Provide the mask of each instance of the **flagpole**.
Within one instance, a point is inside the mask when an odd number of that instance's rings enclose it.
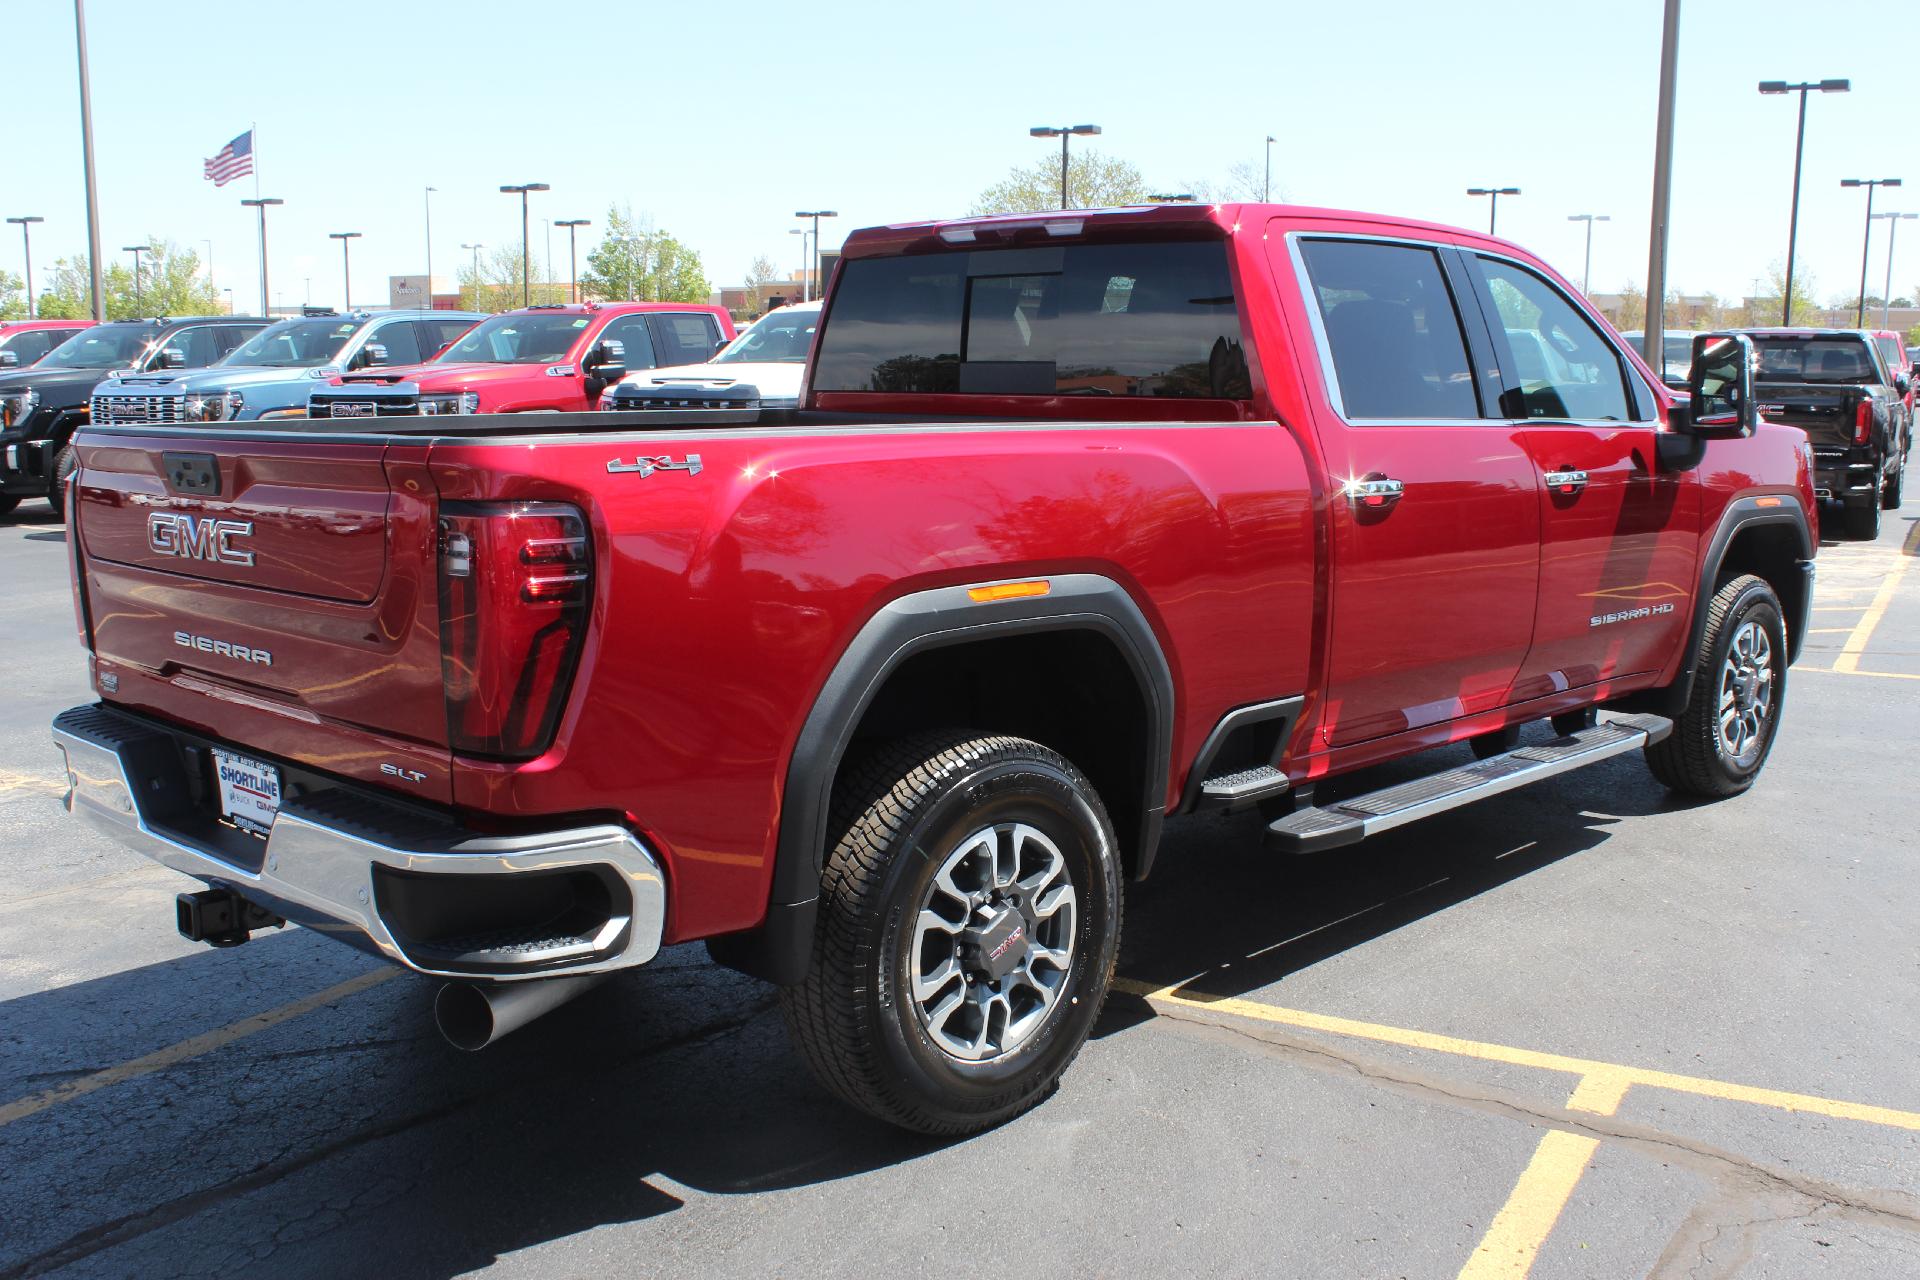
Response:
[[[259,150],[258,143],[257,122],[250,122],[249,130],[250,148],[253,163],[252,170],[255,181],[256,191],[255,195],[256,199],[260,197],[261,183],[259,168]]]

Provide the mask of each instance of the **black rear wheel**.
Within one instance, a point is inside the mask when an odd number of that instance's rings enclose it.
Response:
[[[1843,530],[1847,538],[1858,541],[1870,541],[1879,538],[1882,506],[1880,496],[1877,492],[1863,501],[1849,501],[1843,509]]]
[[[1669,737],[1645,749],[1646,759],[1657,780],[1676,792],[1705,797],[1726,797],[1748,790],[1762,769],[1775,739],[1786,692],[1786,639],[1779,602],[1771,586],[1758,576],[1742,575],[1722,584],[1707,606],[1704,630],[1688,703]]]
[[[1881,505],[1883,510],[1896,510],[1901,506],[1904,471],[1904,462],[1901,468],[1887,476],[1883,481],[1881,496]]]
[[[66,519],[65,502],[68,479],[77,468],[77,460],[73,446],[69,444],[60,448],[54,458],[52,475],[47,499],[56,517]]]
[[[783,1011],[796,1044],[821,1083],[848,1103],[891,1123],[926,1134],[957,1135],[987,1129],[1023,1112],[1048,1096],[1089,1035],[1111,982],[1122,914],[1119,858],[1106,812],[1088,780],[1068,761],[1035,741],[949,730],[887,742],[847,766],[836,789],[833,829],[840,833],[825,862],[811,968],[802,984],[782,990]]]

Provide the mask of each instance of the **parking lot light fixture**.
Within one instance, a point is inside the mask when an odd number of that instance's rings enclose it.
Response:
[[[241,199],[242,206],[256,208],[259,218],[261,316],[270,315],[270,304],[266,223],[266,207],[283,205],[285,200],[278,198]]]
[[[1068,172],[1069,164],[1068,149],[1070,136],[1099,136],[1102,132],[1101,126],[1089,124],[1031,127],[1029,136],[1046,138],[1059,137],[1061,141],[1060,190],[1060,207],[1064,210],[1070,208],[1068,193]]]
[[[1850,91],[1850,81],[1846,79],[1824,79],[1816,82],[1791,83],[1784,81],[1759,81],[1758,90],[1763,95],[1783,95],[1791,92],[1799,95],[1788,246],[1783,293],[1782,326],[1791,325],[1792,288],[1797,238],[1797,224],[1804,144],[1807,96],[1809,92],[1833,93]]]
[[[1490,202],[1489,235],[1495,234],[1497,223],[1497,202],[1500,195],[1517,195],[1521,193],[1520,187],[1479,187],[1466,189],[1469,196],[1489,196]]]
[[[1610,215],[1579,214],[1569,215],[1568,220],[1586,223],[1585,234],[1585,250],[1582,283],[1582,294],[1590,294],[1590,280],[1592,233],[1593,222],[1610,222]]]
[[[559,220],[555,225],[567,227],[569,248],[570,284],[570,300],[577,303],[579,299],[577,275],[576,241],[577,228],[590,225],[590,220],[584,219]]]
[[[40,216],[21,216],[6,218],[7,223],[21,225],[25,266],[24,276],[28,308],[28,318],[37,318],[31,257],[30,228],[32,224],[44,222],[44,218]]]
[[[820,259],[821,255],[819,223],[821,218],[830,218],[839,216],[835,210],[817,210],[815,211],[796,211],[794,216],[798,218],[810,218],[812,222],[813,251],[812,256],[812,277],[818,287],[807,294],[808,301],[816,293],[824,293],[823,285],[818,285],[820,270]]]
[[[1865,293],[1873,216],[1872,210],[1875,187],[1897,187],[1902,185],[1901,179],[1895,178],[1876,179],[1843,179],[1840,184],[1844,188],[1865,188],[1867,192],[1866,213],[1863,235],[1862,264],[1856,310],[1856,328],[1864,328]]]
[[[1882,329],[1890,328],[1890,302],[1894,252],[1897,229],[1899,221],[1920,218],[1920,214],[1888,211],[1870,215],[1875,219],[1884,219],[1889,221],[1889,238],[1886,256],[1886,277],[1883,286],[1883,304]]]
[[[340,241],[342,245],[343,259],[343,278],[344,312],[351,312],[350,267],[350,241],[354,238],[360,238],[362,233],[356,231],[352,232],[329,233],[329,237]]]
[[[498,189],[503,193],[520,195],[522,206],[522,255],[523,277],[523,306],[530,305],[529,215],[528,202],[528,193],[538,191],[543,192],[551,190],[549,183],[527,183],[514,185],[503,185]]]

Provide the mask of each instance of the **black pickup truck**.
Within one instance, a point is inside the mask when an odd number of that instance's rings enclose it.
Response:
[[[1761,413],[1769,419],[1805,429],[1815,453],[1815,484],[1820,500],[1842,504],[1844,532],[1848,538],[1871,540],[1879,535],[1881,509],[1894,510],[1900,505],[1905,463],[1911,448],[1912,412],[1907,406],[1908,375],[1889,370],[1870,332],[1818,329],[1748,329],[1760,360],[1755,386]]]

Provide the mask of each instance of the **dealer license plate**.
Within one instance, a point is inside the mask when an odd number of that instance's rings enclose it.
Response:
[[[212,753],[222,814],[240,827],[261,836],[268,834],[280,806],[281,788],[279,773],[275,767],[249,758],[214,748]]]

